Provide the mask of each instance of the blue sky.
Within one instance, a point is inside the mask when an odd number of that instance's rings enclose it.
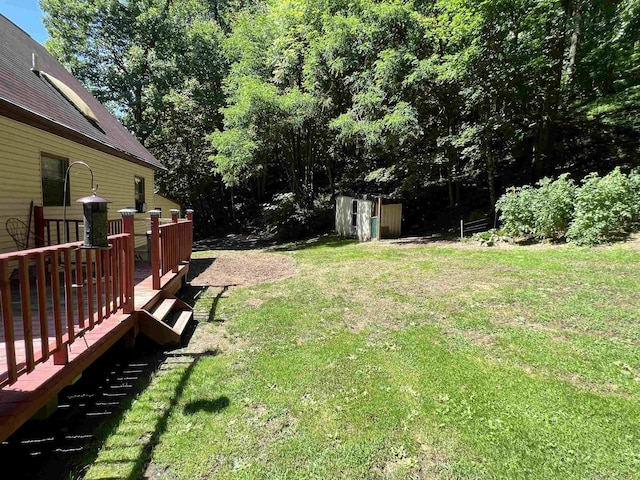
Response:
[[[6,17],[29,34],[34,39],[41,44],[46,40],[48,36],[41,19],[43,13],[40,9],[38,0],[0,0],[0,13]]]

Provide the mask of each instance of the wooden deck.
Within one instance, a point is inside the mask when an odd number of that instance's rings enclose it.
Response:
[[[128,334],[132,340],[138,332],[138,320],[140,311],[149,311],[161,300],[176,293],[180,288],[189,269],[189,263],[181,264],[177,272],[170,272],[161,277],[161,290],[155,290],[151,287],[153,282],[150,264],[140,262],[135,265],[135,309],[133,313],[125,314],[120,311],[112,315],[68,345],[68,362],[63,365],[55,365],[53,357],[41,364],[37,365],[32,372],[20,376],[16,382],[0,389],[0,440],[4,440],[34,415],[57,398],[57,394],[66,386],[73,383],[83,371],[118,341]],[[15,345],[18,358],[24,358],[25,342],[16,335]],[[22,319],[16,319],[16,334],[22,327]],[[4,338],[1,347],[5,350]],[[50,331],[54,332],[52,324]],[[6,365],[0,365],[6,369]]]
[[[192,317],[191,307],[173,296],[181,287],[189,268],[193,235],[192,210],[187,210],[187,218],[180,221],[177,210],[172,210],[171,224],[159,225],[159,211],[151,211],[150,263],[135,261],[133,210],[123,209],[121,231],[107,237],[108,246],[85,248],[81,241],[0,254],[0,419],[0,441],[5,440],[24,423],[38,413],[45,414],[55,410],[59,391],[75,381],[87,367],[125,336],[132,344],[139,332],[162,346],[180,345],[182,333]]]
[[[76,337],[73,342],[68,344],[68,361],[63,365],[56,365],[53,357],[35,366],[33,371],[20,375],[17,381],[0,389],[0,442],[8,437],[31,417],[56,400],[57,395],[62,388],[73,383],[86,368],[126,335],[133,341],[139,330],[139,321],[143,312],[150,312],[158,302],[176,293],[182,285],[190,265],[185,262],[160,277],[160,289],[154,289],[151,265],[145,262],[136,262],[134,273],[134,313],[124,314],[121,308],[90,330],[84,332],[76,320]],[[14,319],[14,342],[17,359],[26,359],[27,355],[23,321],[21,314]],[[40,323],[36,320],[40,315],[34,315],[32,334],[35,346],[41,344]],[[0,357],[0,372],[5,372],[7,368],[6,354],[2,353]],[[55,332],[53,315],[48,312],[49,326],[48,332]],[[7,351],[4,336],[1,336],[0,352]],[[56,339],[50,336],[47,342],[53,344]]]

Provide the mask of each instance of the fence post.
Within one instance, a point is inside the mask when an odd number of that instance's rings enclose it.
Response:
[[[460,220],[460,236],[462,240],[464,237],[464,221],[462,217]]]
[[[155,291],[160,289],[160,242],[159,219],[161,212],[160,210],[151,210],[149,212],[151,219],[151,255],[152,277],[152,287]]]
[[[123,313],[133,313],[135,307],[134,302],[134,297],[135,283],[134,279],[135,265],[135,244],[134,217],[137,210],[131,209],[123,209],[118,211],[122,217],[122,223],[123,233],[128,234],[126,242],[125,269],[125,283],[124,287],[125,297],[125,301],[123,308]]]

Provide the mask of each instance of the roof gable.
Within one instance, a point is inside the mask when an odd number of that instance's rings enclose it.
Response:
[[[73,137],[86,140],[117,152],[124,158],[156,168],[163,168],[162,164],[93,96],[41,45],[5,17],[0,14],[0,100],[38,117],[38,128],[54,127],[57,134],[62,130],[69,130],[74,133]],[[68,87],[89,109],[95,116],[97,123],[91,121],[57,88],[43,76],[32,71],[32,53],[38,56],[39,70],[53,77]]]

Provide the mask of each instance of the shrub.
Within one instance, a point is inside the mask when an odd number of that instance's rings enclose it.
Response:
[[[546,178],[537,183],[536,188],[529,186],[517,188],[512,187],[496,202],[496,208],[501,211],[500,219],[506,234],[518,237],[531,235],[541,239],[557,239],[565,237],[574,244],[593,245],[623,238],[636,228],[640,219],[640,171],[635,171],[626,176],[617,168],[603,178],[596,173],[592,173],[583,178],[580,188],[564,173],[556,181]]]
[[[525,186],[521,187],[511,187],[497,200],[496,207],[500,212],[500,219],[504,232],[508,235],[516,237],[527,236],[535,233],[535,224],[534,205],[536,201],[537,191],[530,186]]]
[[[507,242],[508,238],[502,230],[491,229],[486,231],[476,233],[471,236],[471,239],[477,241],[481,246],[485,246],[490,247],[502,242]]]
[[[623,174],[618,167],[602,178],[594,172],[584,178],[576,196],[575,213],[567,235],[568,240],[577,244],[590,245],[605,243],[623,238],[629,234],[637,224],[640,213],[640,174],[637,170],[628,175]]]
[[[534,226],[533,231],[534,235],[539,238],[557,239],[564,238],[571,222],[574,210],[576,192],[577,188],[573,180],[568,177],[568,174],[563,174],[554,181],[546,177],[537,183],[538,187],[533,203]]]

